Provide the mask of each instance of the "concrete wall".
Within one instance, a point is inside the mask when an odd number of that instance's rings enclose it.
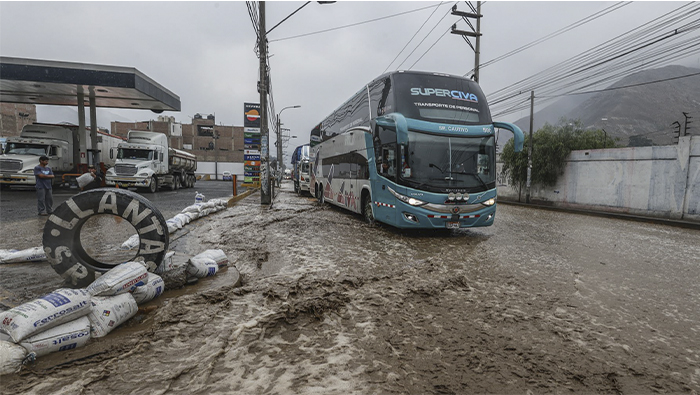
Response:
[[[218,179],[221,180],[224,171],[230,171],[232,174],[237,175],[240,180],[242,180],[244,175],[244,167],[243,163],[229,162],[198,162],[197,170],[195,172],[196,175],[204,175],[208,174],[212,176],[212,180],[214,178],[215,168],[218,175]]]
[[[700,222],[700,136],[686,136],[680,138],[678,145],[573,151],[567,161],[564,173],[554,187],[531,186],[531,202],[569,208],[597,210],[680,220]],[[505,177],[499,176],[498,199],[525,201],[525,188],[521,191],[506,184]],[[497,167],[499,175],[503,164],[498,162]]]

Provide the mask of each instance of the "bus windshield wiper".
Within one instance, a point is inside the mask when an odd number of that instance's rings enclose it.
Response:
[[[441,173],[446,174],[444,173],[449,173],[450,175],[449,175],[443,179],[445,180],[449,180],[451,181],[455,179],[452,177],[451,177],[451,172],[447,172],[436,165],[432,163],[429,163],[429,167],[438,169]]]
[[[432,163],[429,163],[429,167],[435,168],[442,172],[442,173],[457,174],[470,175],[476,178],[482,185],[485,189],[486,190],[488,190],[488,186],[478,174],[474,173],[460,171],[456,172],[449,171],[445,171],[436,165]],[[455,179],[450,176],[449,177],[445,177],[445,180],[453,180]]]
[[[469,175],[473,176],[482,184],[486,191],[487,189],[488,191],[488,187],[487,185],[483,180],[477,173],[463,172],[459,171],[461,172],[454,172],[452,173],[458,174]]]

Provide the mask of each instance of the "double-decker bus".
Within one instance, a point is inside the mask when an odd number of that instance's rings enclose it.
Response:
[[[370,223],[377,221],[400,228],[445,228],[452,229],[493,225],[496,209],[496,152],[495,129],[506,129],[514,133],[515,151],[522,151],[524,135],[516,125],[493,121],[484,95],[477,83],[466,78],[438,73],[403,71],[396,71],[382,75],[366,85],[313,129],[310,134],[311,180],[310,191],[321,203],[328,202],[360,214]]]

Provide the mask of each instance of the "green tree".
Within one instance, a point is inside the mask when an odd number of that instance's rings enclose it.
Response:
[[[531,184],[537,184],[547,186],[555,185],[559,176],[563,174],[567,159],[571,151],[578,150],[608,148],[616,147],[616,143],[601,130],[584,130],[580,120],[569,120],[562,118],[556,126],[547,123],[533,134],[533,146]],[[530,135],[526,133],[523,151],[516,153],[514,149],[514,141],[510,140],[504,147],[500,157],[503,162],[502,174],[508,180],[509,184],[515,186],[520,192],[526,184],[527,179],[528,149],[530,142]]]

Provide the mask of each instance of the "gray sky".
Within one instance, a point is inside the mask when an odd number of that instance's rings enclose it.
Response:
[[[5,56],[100,64],[136,68],[179,96],[182,104],[181,113],[164,113],[186,123],[196,113],[216,113],[217,124],[243,125],[243,102],[260,102],[256,88],[259,62],[254,51],[256,38],[245,2],[2,2],[0,6],[0,55]],[[371,20],[434,5],[441,2],[368,2],[341,1],[323,6],[313,1],[269,34],[270,66],[275,107],[278,112],[285,106],[299,105],[303,107],[284,111],[281,122],[299,138],[290,142],[290,148],[308,142],[309,130],[365,84],[385,71],[400,68],[464,75],[474,67],[474,53],[461,37],[446,32],[454,22],[462,31],[469,28],[460,18],[449,14],[453,2],[365,24],[297,38],[287,38]],[[679,2],[634,2],[607,15],[481,70],[480,83],[486,94],[530,76],[647,22],[683,4]],[[513,2],[487,1],[482,6],[482,63],[543,37],[612,5],[616,2]],[[266,2],[268,30],[300,6],[304,2]],[[109,110],[127,120],[148,120],[158,116],[150,112],[134,110]],[[679,63],[700,69],[700,55],[695,55]],[[392,61],[426,20],[426,24],[396,62]],[[512,121],[528,114],[518,113],[499,120]],[[468,5],[459,1],[458,9],[468,11]],[[406,59],[420,41],[427,36],[426,40]]]

